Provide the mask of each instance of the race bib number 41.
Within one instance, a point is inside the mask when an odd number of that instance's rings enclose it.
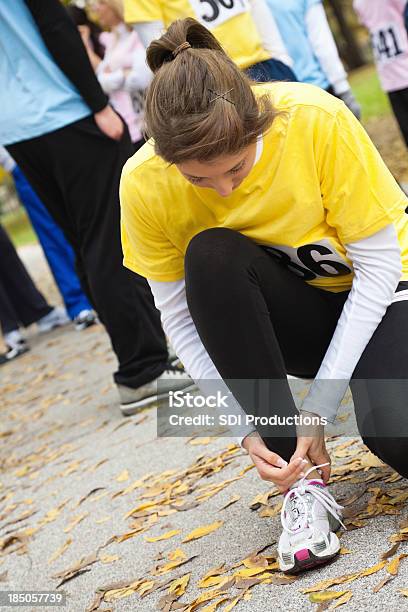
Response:
[[[238,15],[249,11],[249,5],[248,0],[188,0],[197,16],[198,20],[209,29],[215,28],[225,22]]]
[[[372,44],[375,57],[378,63],[385,63],[396,58],[397,57],[407,51],[406,41],[400,31],[399,25],[391,23],[376,31],[372,36]]]

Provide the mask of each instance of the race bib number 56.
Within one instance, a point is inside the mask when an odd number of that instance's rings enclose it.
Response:
[[[197,16],[198,20],[209,29],[213,29],[232,18],[243,13],[248,12],[249,8],[248,0],[188,0]]]
[[[320,277],[326,278],[347,275],[353,272],[346,261],[325,238],[313,244],[309,244],[296,248],[285,246],[262,245],[263,249],[291,271],[301,277],[306,281],[310,281]]]

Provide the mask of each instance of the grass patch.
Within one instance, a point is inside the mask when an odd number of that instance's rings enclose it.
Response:
[[[33,229],[26,212],[23,207],[19,207],[17,210],[5,214],[0,217],[0,221],[4,228],[5,228],[14,244],[17,248],[24,245],[38,242],[37,237]]]
[[[392,113],[388,97],[381,88],[375,66],[369,65],[354,71],[350,75],[350,84],[357,99],[362,107],[362,120],[366,121],[372,118],[380,117]]]

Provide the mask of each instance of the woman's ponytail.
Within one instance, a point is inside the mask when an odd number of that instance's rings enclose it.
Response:
[[[203,26],[193,18],[188,18],[175,21],[161,38],[152,42],[147,50],[147,63],[154,74],[165,63],[173,60],[178,56],[177,50],[185,44],[184,50],[193,49],[209,49],[226,54],[222,47],[215,37]],[[188,48],[185,43],[189,44]]]

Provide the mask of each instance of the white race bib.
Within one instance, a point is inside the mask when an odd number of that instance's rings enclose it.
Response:
[[[261,245],[268,253],[274,257],[284,265],[291,271],[300,276],[305,280],[310,281],[320,277],[333,277],[347,275],[353,272],[349,264],[335,249],[328,239],[322,239],[322,240],[296,248],[280,245]]]
[[[400,25],[395,23],[390,23],[385,25],[372,34],[372,45],[376,61],[381,64],[386,63],[405,53],[407,51],[406,38],[402,34]]]
[[[210,30],[217,27],[223,23],[238,15],[249,11],[249,4],[248,0],[189,0],[190,4],[197,16],[197,19],[206,27]]]

